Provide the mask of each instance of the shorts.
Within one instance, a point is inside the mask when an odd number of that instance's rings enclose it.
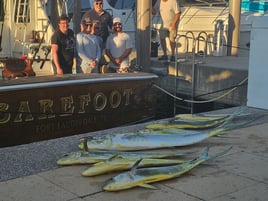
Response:
[[[159,30],[159,33],[160,39],[165,39],[167,36],[171,42],[174,43],[175,43],[176,33],[176,31],[169,31],[168,29],[162,28]]]

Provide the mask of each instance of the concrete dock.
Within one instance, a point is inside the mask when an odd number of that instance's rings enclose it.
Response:
[[[56,160],[60,158],[63,154],[78,150],[77,145],[81,137],[97,134],[112,133],[119,133],[144,129],[146,123],[135,125],[122,127],[74,136],[50,140],[12,147],[0,148],[0,158],[1,162],[0,169],[0,201],[71,201],[108,200],[113,201],[132,200],[165,201],[163,200],[202,201],[224,201],[228,200],[247,201],[266,201],[268,197],[268,137],[266,129],[268,130],[268,111],[254,108],[247,108],[247,112],[256,120],[238,129],[228,131],[224,136],[210,138],[198,144],[181,148],[173,148],[170,150],[192,150],[197,151],[184,159],[192,159],[198,156],[206,146],[210,145],[210,153],[213,154],[231,147],[233,148],[225,155],[210,161],[177,178],[152,184],[159,189],[154,190],[137,187],[133,189],[117,192],[104,192],[101,187],[104,182],[117,173],[93,177],[82,177],[81,172],[89,166],[86,165],[62,167],[56,165]],[[214,114],[221,113],[228,113],[234,112],[238,108],[231,108],[222,110],[213,111]]]
[[[179,53],[177,63],[168,61],[158,61],[158,58],[151,58],[151,71],[159,75],[160,79],[160,86],[173,94],[174,94],[175,89],[177,94],[183,95],[191,99],[194,93],[195,100],[211,100],[223,95],[223,97],[217,100],[217,102],[234,106],[245,105],[247,100],[247,81],[249,65],[249,57],[247,53],[240,56],[219,56],[221,57],[209,56],[195,55],[194,60],[192,55],[187,56]],[[229,94],[228,92],[236,87],[236,89]],[[176,77],[176,83],[174,82]]]

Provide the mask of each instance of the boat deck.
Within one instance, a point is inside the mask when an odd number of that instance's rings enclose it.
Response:
[[[38,76],[32,77],[20,77],[13,79],[0,79],[0,90],[5,86],[19,85],[26,84],[48,83],[59,82],[57,83],[63,82],[64,85],[68,82],[73,85],[73,82],[80,82],[82,83],[87,82],[91,83],[107,81],[122,80],[130,80],[139,78],[140,79],[147,79],[148,77],[152,77],[157,78],[157,76],[151,74],[139,72],[140,73],[121,73],[123,74],[116,73],[96,74],[97,73],[89,74],[77,74],[55,75]]]

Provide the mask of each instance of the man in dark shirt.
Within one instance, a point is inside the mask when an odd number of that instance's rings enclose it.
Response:
[[[61,16],[59,20],[59,26],[58,30],[56,30],[52,36],[51,41],[52,62],[55,69],[56,74],[60,75],[63,74],[72,74],[72,70],[74,57],[75,53],[75,41],[74,32],[70,29],[69,28],[69,18],[65,16]]]
[[[93,9],[92,9],[88,11],[83,15],[82,19],[88,18],[92,21],[99,21],[100,23],[100,27],[99,36],[101,36],[103,40],[103,45],[105,44],[106,40],[109,35],[109,29],[111,29],[113,23],[113,19],[112,17],[107,11],[103,10],[103,0],[94,0],[94,2]]]

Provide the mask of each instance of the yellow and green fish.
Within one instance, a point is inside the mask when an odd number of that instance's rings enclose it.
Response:
[[[229,121],[230,117],[234,119],[234,114],[226,115],[216,115],[196,114],[179,114],[181,115],[176,115],[175,118],[169,121],[157,123],[149,124],[146,127],[146,129],[154,130],[165,129],[208,129],[216,127],[221,125],[227,121]],[[237,114],[237,116],[241,116],[241,114]],[[243,114],[246,115],[248,114]]]
[[[184,134],[177,135],[173,133],[163,133],[165,134],[150,132],[152,133],[141,134],[143,133],[135,133],[131,134],[127,133],[115,134],[108,134],[92,136],[87,136],[87,145],[89,149],[96,150],[102,150],[125,151],[130,151],[143,150],[165,148],[178,147],[192,145],[201,142],[206,139],[221,134],[226,131],[237,127],[241,125],[241,123],[236,124],[229,124],[221,127],[206,131],[202,131],[191,134],[182,135]],[[80,148],[83,148],[83,144],[80,144]]]
[[[103,161],[93,164],[93,165],[84,171],[82,173],[83,176],[94,176],[103,174],[116,171],[127,170],[131,169],[133,166],[139,159],[135,158],[124,158],[115,156],[113,158]],[[145,158],[139,163],[138,167],[143,167],[160,166],[169,165],[180,164],[184,162],[183,160],[173,159],[163,159],[149,158]]]
[[[199,158],[191,160],[182,164],[176,165],[159,167],[141,168],[137,169],[138,163],[142,162],[142,159],[137,162],[133,168],[129,171],[120,174],[113,177],[104,183],[102,188],[106,191],[119,191],[128,189],[133,188],[138,186],[147,188],[156,189],[155,187],[150,184],[151,183],[178,177],[183,174],[191,170],[200,164],[206,161],[222,155],[228,152],[232,148],[229,148],[222,152],[218,153],[214,155],[208,155],[208,148],[203,152]]]
[[[83,151],[71,152],[67,154],[66,154],[59,159],[57,161],[57,165],[71,165],[86,164],[90,164],[99,162],[110,159],[111,158],[116,156],[118,157],[131,159],[148,158],[161,158],[178,157],[193,153],[193,151],[188,151],[176,150],[178,151],[173,151],[149,152],[128,152],[108,151]]]

